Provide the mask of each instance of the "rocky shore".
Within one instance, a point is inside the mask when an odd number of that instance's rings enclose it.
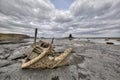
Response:
[[[25,52],[32,42],[28,42],[11,44],[0,44],[0,80],[120,80],[120,45],[113,45],[96,43],[88,41],[73,40],[63,39],[55,39],[54,42],[55,50],[59,52],[64,51],[65,49],[70,47],[74,49],[73,50],[69,59],[70,63],[68,66],[59,67],[54,69],[21,69],[21,62],[18,60],[24,57],[24,54]],[[47,41],[49,42],[52,40],[50,39],[46,39],[43,41]]]

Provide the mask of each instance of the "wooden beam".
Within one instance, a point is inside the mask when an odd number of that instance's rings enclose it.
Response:
[[[35,32],[34,43],[36,44],[37,32],[37,28],[35,28]]]

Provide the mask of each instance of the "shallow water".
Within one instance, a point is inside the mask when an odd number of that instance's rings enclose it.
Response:
[[[110,42],[114,43],[116,45],[120,45],[120,41],[115,40],[111,39],[110,39],[107,41],[104,39],[90,39],[91,42],[99,43],[103,43],[106,44],[106,42]]]
[[[111,39],[107,40],[103,39],[73,39],[76,41],[87,41],[91,42],[98,43],[106,44],[106,42],[111,42],[115,44],[116,45],[120,45],[120,41],[119,41],[116,39]]]

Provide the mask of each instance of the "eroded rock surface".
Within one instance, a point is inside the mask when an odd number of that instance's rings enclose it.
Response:
[[[66,39],[61,39],[59,40],[55,39],[54,42],[55,47],[58,52],[64,50],[64,48],[68,48],[69,47],[73,48],[73,50],[69,60],[70,62],[70,64],[66,66],[60,67],[53,69],[21,69],[21,62],[18,61],[19,57],[23,56],[24,51],[26,47],[27,46],[20,45],[22,44],[4,45],[0,46],[0,56],[5,56],[6,54],[10,55],[6,58],[0,58],[0,80],[120,80],[120,46],[118,45],[110,45],[94,43],[85,41],[73,40],[70,41]],[[50,39],[45,41],[49,41],[50,43]]]

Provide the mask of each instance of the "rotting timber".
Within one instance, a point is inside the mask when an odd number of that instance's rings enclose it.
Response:
[[[27,55],[25,58],[25,59],[22,60],[22,64],[21,67],[24,68],[53,68],[61,66],[66,65],[69,63],[68,60],[68,58],[72,50],[71,48],[66,49],[63,53],[59,53],[55,52],[54,48],[52,44],[48,43],[45,42],[40,40],[41,41],[34,43],[36,44],[32,44],[29,48],[29,52],[28,50]]]

